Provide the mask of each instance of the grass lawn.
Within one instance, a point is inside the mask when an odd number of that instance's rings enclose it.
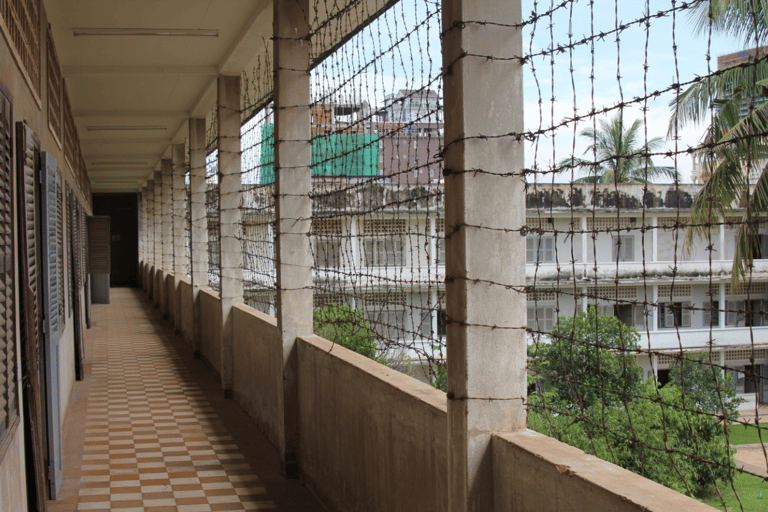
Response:
[[[754,425],[746,426],[739,424],[733,424],[728,426],[730,444],[734,445],[751,444],[758,444],[761,442],[758,436],[758,430]],[[762,443],[768,444],[768,425],[761,424]]]
[[[739,495],[744,511],[751,512],[762,512],[768,510],[768,483],[758,476],[737,472],[734,476],[734,485]],[[709,505],[720,510],[737,511],[742,510],[730,484],[724,482],[720,482],[719,487],[725,501],[727,508],[723,506],[716,493],[712,491],[705,497],[699,499]]]

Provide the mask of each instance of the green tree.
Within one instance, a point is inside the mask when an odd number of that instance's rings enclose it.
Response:
[[[736,285],[745,278],[755,258],[762,257],[762,247],[755,243],[759,228],[758,220],[768,209],[768,175],[765,171],[768,160],[768,140],[765,135],[768,124],[768,62],[762,59],[752,64],[729,67],[691,85],[670,103],[672,112],[668,134],[673,137],[685,126],[704,122],[711,113],[711,123],[703,138],[701,151],[703,174],[709,178],[691,207],[691,228],[687,234],[689,248],[696,237],[709,237],[711,229],[720,222],[720,217],[733,216],[735,207],[743,209],[743,218],[738,232],[732,271],[732,284]],[[710,30],[716,34],[727,35],[742,40],[745,48],[758,47],[764,44],[768,35],[768,3],[764,0],[700,0],[694,8],[692,17],[697,31],[706,35]],[[750,184],[750,176],[756,177]]]
[[[659,136],[650,140],[644,145],[641,144],[641,120],[635,120],[631,125],[625,126],[623,114],[619,113],[608,121],[601,120],[599,129],[588,128],[581,131],[579,135],[591,142],[583,154],[590,156],[592,160],[573,157],[560,162],[561,172],[577,169],[587,172],[587,176],[576,180],[576,182],[593,183],[647,183],[652,179],[663,177],[678,181],[678,173],[671,167],[655,166],[649,153],[663,149],[664,141]]]
[[[722,428],[713,430],[710,416],[700,414],[697,405],[687,398],[683,398],[682,388],[672,383],[658,390],[653,381],[649,381],[639,387],[637,396],[622,405],[605,406],[595,403],[582,413],[555,412],[540,405],[542,399],[533,396],[529,410],[528,427],[595,455],[680,492],[695,495],[718,480],[727,479],[734,467],[733,452],[725,446]]]
[[[586,312],[582,311],[576,315],[559,317],[549,336],[549,342],[541,341],[532,351],[531,368],[541,388],[546,391],[551,391],[555,400],[582,409],[588,408],[594,404],[608,404],[624,401],[635,392],[642,379],[642,370],[635,360],[635,350],[639,348],[639,335],[635,328],[624,324],[618,318],[600,313],[594,306],[590,306]]]
[[[731,375],[723,372],[719,365],[713,363],[708,353],[688,355],[674,362],[670,367],[669,377],[671,382],[682,388],[686,398],[694,403],[703,411],[712,415],[713,422],[718,423],[718,417],[732,421],[738,418],[738,406],[743,400],[736,397],[735,386]]]
[[[369,321],[364,318],[361,311],[353,309],[345,304],[328,304],[325,308],[314,311],[314,330],[315,334],[345,347],[369,358],[376,360],[376,335],[371,326]]]

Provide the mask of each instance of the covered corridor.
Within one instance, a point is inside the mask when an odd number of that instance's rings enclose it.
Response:
[[[92,326],[86,334],[86,378],[75,386],[72,408],[65,422],[65,479],[59,500],[48,502],[48,511],[55,512],[87,510],[108,511],[172,511],[185,512],[236,510],[263,510],[309,511],[322,509],[299,481],[280,477],[278,453],[234,401],[225,400],[217,380],[201,362],[193,359],[191,351],[138,289],[119,288],[112,290],[112,304],[92,306]]]

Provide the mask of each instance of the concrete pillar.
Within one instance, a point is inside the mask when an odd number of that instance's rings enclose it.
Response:
[[[719,283],[719,298],[718,296],[719,305],[718,320],[719,328],[722,329],[726,327],[726,307],[727,303],[726,292],[726,283]]]
[[[311,215],[311,175],[310,116],[309,45],[305,38],[309,31],[306,15],[309,11],[308,0],[273,0],[275,77],[274,96],[275,128],[276,208],[277,309],[277,319],[282,343],[281,372],[284,378],[279,382],[278,403],[278,447],[281,459],[281,472],[288,478],[299,477],[298,450],[298,406],[296,337],[313,333],[312,268],[313,264],[310,243]]]
[[[166,275],[173,272],[173,197],[173,165],[171,159],[161,159],[162,189],[162,203],[161,207],[162,215],[162,267]]]
[[[169,309],[170,303],[170,299],[167,288],[167,281],[168,277],[173,271],[173,202],[172,198],[173,176],[173,171],[172,160],[168,159],[162,159],[161,164],[162,186],[162,201],[161,205],[162,225],[162,237],[159,244],[162,248],[162,261],[161,265],[163,270],[159,284],[161,288],[161,302],[159,306],[165,319],[171,315]]]
[[[179,279],[186,278],[188,269],[185,232],[187,220],[186,213],[187,192],[185,182],[186,167],[185,162],[185,144],[173,144],[172,149],[172,182],[173,242],[174,302],[168,306],[173,309],[173,320],[177,332],[181,332],[181,318],[179,290]]]
[[[172,188],[173,196],[172,200],[173,220],[173,271],[177,278],[182,277],[186,277],[188,270],[186,248],[185,244],[186,222],[186,211],[187,193],[185,181],[186,166],[185,163],[185,148],[184,144],[174,144],[172,147]]]
[[[191,272],[193,299],[194,317],[192,345],[194,357],[199,360],[201,356],[201,317],[198,298],[200,288],[208,285],[208,257],[207,248],[208,240],[206,204],[205,200],[206,190],[206,170],[205,166],[206,146],[206,133],[205,118],[191,118],[189,121],[190,181],[191,263]]]
[[[217,112],[219,132],[218,137],[218,176],[220,239],[220,265],[221,269],[220,290],[222,314],[221,361],[221,379],[225,397],[232,398],[234,378],[234,367],[232,305],[243,302],[243,282],[242,217],[240,208],[241,180],[240,137],[241,118],[240,113],[240,76],[230,76],[220,75],[217,82],[218,102]]]
[[[493,473],[491,443],[492,434],[523,430],[526,426],[526,348],[525,239],[518,231],[526,224],[523,170],[523,145],[513,136],[492,136],[523,131],[523,74],[521,64],[513,57],[522,53],[522,32],[511,27],[521,21],[520,1],[443,0],[443,61],[444,65],[446,252],[448,416],[448,483],[450,512],[493,511]],[[511,172],[519,172],[519,176],[507,176]]]
[[[651,220],[653,228],[652,231],[652,243],[653,247],[652,254],[652,261],[657,263],[658,259],[658,237],[659,231],[658,220],[658,216],[652,216]]]
[[[145,286],[146,286],[149,299],[154,297],[154,289],[152,279],[153,274],[149,271],[154,268],[154,180],[149,179],[145,188],[145,195],[147,203],[146,238],[147,246],[145,252],[145,260],[147,264],[146,274],[148,281]]]
[[[154,277],[153,281],[154,297],[154,304],[159,307],[162,295],[162,291],[158,289],[160,280],[159,276],[162,265],[162,199],[161,191],[162,189],[162,175],[160,171],[155,171],[154,176],[154,227],[153,231],[154,237],[153,243],[154,261]]]

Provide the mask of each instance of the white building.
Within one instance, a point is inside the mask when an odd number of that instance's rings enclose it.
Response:
[[[739,371],[752,364],[757,375],[768,375],[768,259],[754,260],[751,286],[733,290],[730,283],[736,233],[741,222],[740,211],[711,227],[708,239],[696,239],[690,248],[685,244],[690,204],[702,186],[696,185],[624,185],[562,185],[530,187],[527,197],[527,241],[528,327],[532,336],[549,333],[559,315],[573,315],[591,304],[633,326],[641,333],[641,353],[636,357],[648,376],[656,373],[663,382],[676,353],[713,351],[722,364]],[[445,316],[444,311],[444,208],[441,184],[404,185],[375,183],[350,189],[339,183],[318,184],[313,226],[316,307],[341,302],[363,310],[380,338],[380,345],[401,348],[413,361],[444,357]],[[252,304],[270,314],[274,312],[274,268],[270,269],[273,232],[269,216],[251,216],[245,220],[246,255],[247,297]],[[264,211],[268,189],[249,193],[255,211]],[[755,392],[742,373],[734,373],[738,392]],[[768,386],[757,391],[768,400]]]

